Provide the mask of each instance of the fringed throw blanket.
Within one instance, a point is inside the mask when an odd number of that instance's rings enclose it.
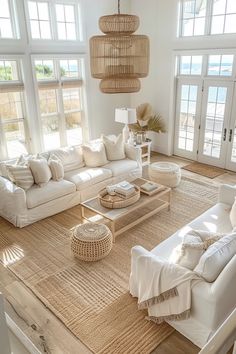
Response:
[[[169,262],[143,249],[145,252],[136,258],[135,272],[131,273],[130,282],[130,289],[131,295],[138,297],[138,305],[139,309],[148,309],[148,315],[147,319],[159,323],[166,321],[179,320],[188,318],[190,314],[191,304],[191,291],[192,281],[202,279],[193,272],[176,264],[169,263]]]

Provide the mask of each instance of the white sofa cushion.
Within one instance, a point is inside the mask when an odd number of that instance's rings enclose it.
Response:
[[[40,187],[49,182],[49,181],[52,177],[52,174],[50,168],[49,168],[47,160],[46,160],[42,158],[40,159],[29,159],[28,163],[33,175],[35,183],[39,185]]]
[[[34,183],[34,178],[32,174],[31,169],[26,165],[20,166],[22,165],[6,165],[6,169],[8,173],[9,179],[18,186],[24,189],[24,190],[28,190]]]
[[[108,163],[104,144],[102,142],[96,141],[97,142],[94,141],[93,143],[84,145],[83,148],[83,153],[86,166],[91,167],[99,167],[104,165]]]
[[[125,150],[124,146],[123,135],[121,134],[120,133],[117,137],[113,138],[107,137],[103,135],[102,134],[102,138],[106,151],[107,159],[110,161],[120,160],[125,158]]]
[[[50,155],[49,158],[53,155],[60,159],[63,165],[64,169],[65,172],[80,168],[84,166],[84,162],[83,158],[82,149],[79,145],[74,147],[69,147],[61,148],[50,151]]]
[[[64,178],[69,181],[75,184],[78,191],[79,190],[83,190],[95,184],[103,181],[112,177],[112,173],[109,169],[101,168],[89,168],[85,167],[80,169],[68,172],[66,172]]]
[[[114,177],[128,173],[133,170],[139,167],[137,161],[132,160],[128,159],[124,159],[122,160],[112,161],[105,165],[104,168],[110,169],[112,172],[113,177]]]
[[[235,200],[232,206],[230,213],[230,220],[233,228],[235,228],[236,226],[236,197]]]
[[[34,185],[26,192],[26,199],[27,207],[30,209],[38,206],[53,200],[61,197],[67,195],[76,191],[76,186],[72,183],[68,181],[65,180],[57,181],[50,180],[47,184],[41,187]]]
[[[57,158],[56,155],[51,154],[49,159],[48,162],[48,164],[51,170],[52,175],[52,179],[56,181],[59,181],[63,179],[64,177],[64,170],[63,165],[60,159]]]
[[[204,278],[206,281],[211,282],[215,281],[223,269],[226,265],[236,253],[236,233],[232,233],[223,237],[208,248],[205,252],[200,259],[198,264],[194,270],[197,274]]]

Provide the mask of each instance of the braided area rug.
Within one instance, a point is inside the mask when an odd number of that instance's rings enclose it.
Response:
[[[172,191],[171,211],[165,210],[147,220],[117,237],[116,241],[110,254],[104,259],[98,262],[90,263],[80,262],[73,258],[70,249],[70,238],[73,228],[81,223],[79,206],[21,229],[8,227],[0,233],[0,260],[6,266],[63,322],[65,326],[93,352],[99,354],[149,354],[174,331],[168,324],[157,325],[145,320],[146,312],[137,310],[137,300],[131,297],[128,290],[128,285],[130,269],[130,252],[132,247],[139,244],[150,250],[177,230],[215,204],[218,192],[215,186],[198,182],[187,178],[183,178],[179,187]],[[140,213],[144,213],[148,210],[143,209],[136,213],[131,218],[138,218]]]

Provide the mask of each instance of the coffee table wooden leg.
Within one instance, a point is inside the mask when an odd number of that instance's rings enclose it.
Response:
[[[171,199],[171,191],[169,191],[168,196],[168,203],[169,203],[168,207],[168,211],[170,211]]]
[[[85,218],[85,213],[84,208],[85,207],[81,206],[81,214],[82,218]]]

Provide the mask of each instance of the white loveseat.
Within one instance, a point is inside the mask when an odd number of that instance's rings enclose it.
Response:
[[[214,282],[210,283],[203,281],[198,282],[194,281],[192,291],[192,302],[191,315],[189,319],[180,321],[172,321],[168,323],[199,347],[203,347],[206,343],[236,306],[236,254],[228,263]],[[151,252],[160,257],[168,260],[172,253],[173,249],[181,243],[184,235],[192,229],[199,230],[203,230],[224,233],[232,232],[232,228],[229,216],[230,210],[236,196],[236,186],[222,185],[220,188],[219,199],[218,203],[177,232],[154,248]],[[137,257],[149,252],[140,246],[135,246],[132,250],[131,272],[135,275]],[[134,286],[138,287],[138,281]]]
[[[141,151],[128,144],[125,144],[125,159],[114,161],[109,161],[106,165],[95,168],[87,167],[83,161],[83,156],[80,156],[81,160],[78,168],[75,168],[77,162],[71,160],[72,156],[68,156],[69,162],[65,171],[64,179],[60,181],[55,181],[51,180],[43,187],[34,184],[31,188],[26,191],[13,183],[8,179],[4,177],[3,169],[0,164],[0,216],[6,219],[17,227],[23,227],[42,219],[58,213],[74,206],[85,200],[94,196],[107,185],[116,183],[125,180],[131,181],[142,176]],[[54,154],[58,152],[59,156],[62,149],[52,151]],[[81,147],[77,147],[79,154],[82,155],[82,151]],[[41,155],[47,158],[49,151]]]

